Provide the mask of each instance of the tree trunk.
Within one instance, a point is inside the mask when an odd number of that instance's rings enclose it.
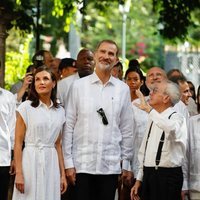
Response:
[[[0,23],[0,87],[2,87],[3,89],[5,82],[4,84],[5,70],[5,55],[6,49],[5,45],[6,43],[6,38],[8,35],[6,30],[6,26],[3,22],[3,20],[1,20]]]
[[[7,31],[7,27],[10,23],[13,18],[12,12],[10,12],[3,7],[0,7],[0,87],[4,88],[5,82],[4,84],[5,72],[5,63],[6,45],[6,39],[8,35]]]

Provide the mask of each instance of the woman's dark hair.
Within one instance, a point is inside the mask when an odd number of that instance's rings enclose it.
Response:
[[[140,78],[140,80],[144,80],[144,77],[142,72],[139,67],[132,67],[132,66],[128,68],[125,73],[125,77],[124,77],[126,81],[128,75],[130,72],[134,72],[138,73],[138,74]]]
[[[57,102],[57,96],[56,98],[57,90],[57,84],[56,77],[52,70],[46,66],[45,65],[41,65],[43,66],[38,67],[35,72],[33,76],[33,80],[31,84],[30,93],[28,99],[28,100],[32,101],[31,106],[36,107],[39,105],[39,96],[35,89],[35,75],[40,72],[44,71],[48,72],[51,76],[52,81],[54,81],[56,83],[54,88],[52,90],[50,99],[52,100],[53,104],[53,106],[57,108],[60,105]]]
[[[140,68],[140,64],[137,59],[131,59],[129,62],[128,67],[131,68]]]
[[[135,66],[130,66],[127,70],[125,74],[125,75],[124,79],[125,77],[125,81],[127,77],[130,72],[134,72],[138,73],[138,74],[140,78],[140,80],[144,81],[143,82],[143,84],[140,88],[141,93],[142,92],[144,96],[148,96],[149,94],[149,90],[146,85],[145,82],[145,77],[144,77],[142,72],[139,67]]]

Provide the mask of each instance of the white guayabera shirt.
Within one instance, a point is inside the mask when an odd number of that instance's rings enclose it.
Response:
[[[16,104],[14,95],[10,92],[4,89],[0,88],[0,166],[10,166],[11,158],[11,149],[13,149],[14,143],[14,136],[15,126],[16,116],[15,114]]]
[[[131,107],[130,94],[128,86],[124,83],[111,76],[109,81],[104,86],[95,72],[93,74],[75,81],[72,87],[66,112],[66,127],[63,136],[63,146],[65,165],[65,169],[75,167],[77,173],[102,174],[117,174],[121,173],[120,161],[123,160],[122,168],[131,170],[129,165],[133,154],[133,128],[134,124],[132,108]],[[104,125],[100,114],[97,112],[101,107],[104,111],[108,121],[108,125]]]
[[[193,191],[200,192],[200,155],[199,157],[200,149],[200,114],[197,115],[193,116],[189,119],[188,135],[188,139],[187,158],[184,167],[188,173],[185,174],[189,176],[187,176],[185,177],[184,182],[183,189],[186,190],[188,189]]]

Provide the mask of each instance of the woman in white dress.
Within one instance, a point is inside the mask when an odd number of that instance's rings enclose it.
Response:
[[[65,122],[65,115],[64,110],[56,101],[56,78],[50,69],[45,66],[42,66],[37,69],[34,75],[29,98],[18,107],[17,112],[17,117],[15,137],[14,157],[16,168],[15,186],[13,196],[13,200],[60,200],[61,194],[65,192],[67,188],[67,183],[65,175],[63,157],[61,143],[61,134],[62,128]],[[25,141],[25,146],[22,152],[22,149],[23,141]]]

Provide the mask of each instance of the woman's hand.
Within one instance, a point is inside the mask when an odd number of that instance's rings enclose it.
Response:
[[[65,175],[63,176],[61,176],[60,184],[61,186],[61,194],[62,194],[66,191],[68,186],[67,181]]]
[[[16,173],[15,181],[15,185],[18,190],[22,193],[24,193],[24,178],[22,173]]]

